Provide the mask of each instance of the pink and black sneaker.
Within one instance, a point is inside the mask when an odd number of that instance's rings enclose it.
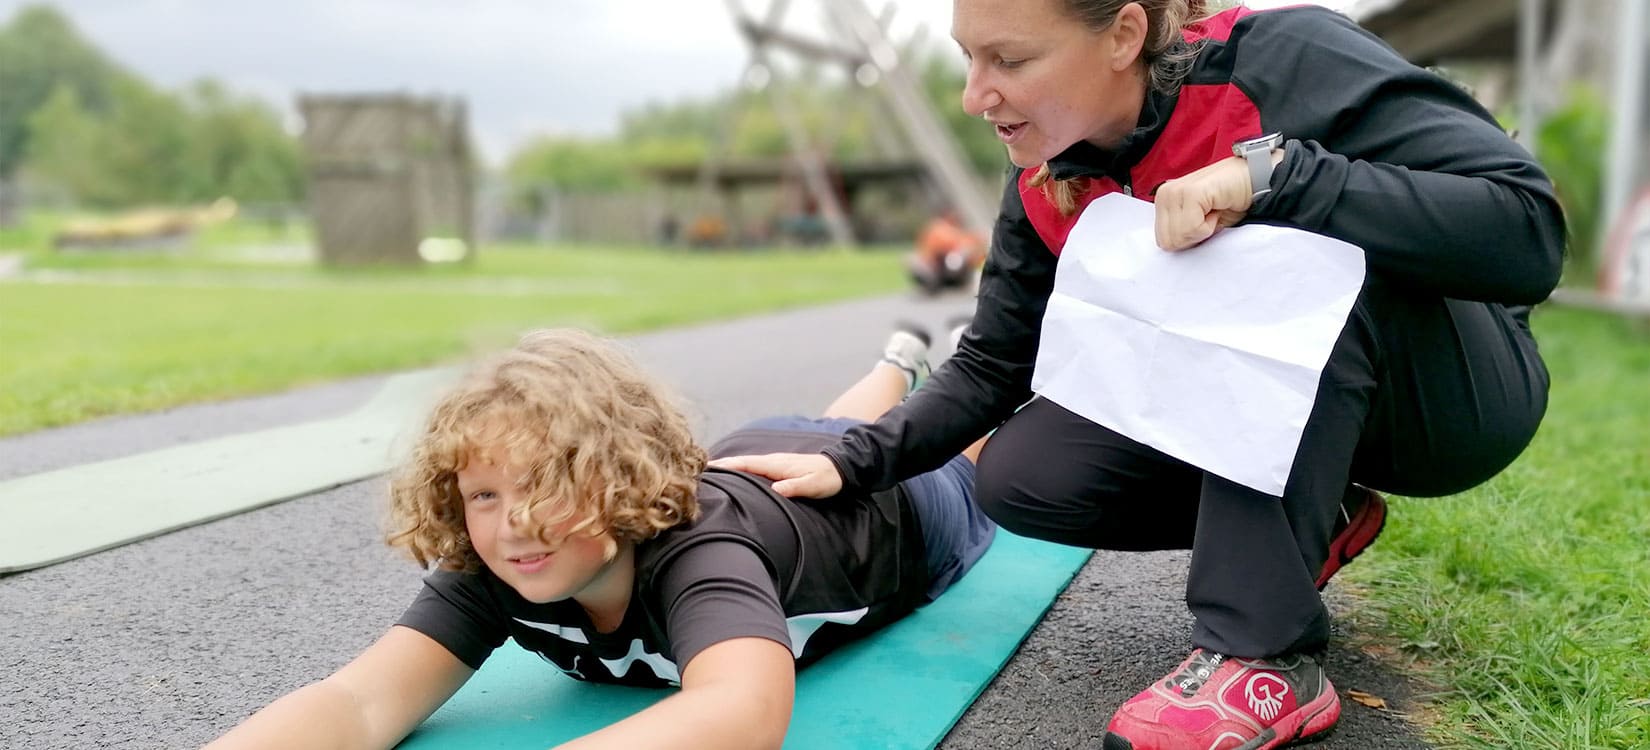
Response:
[[[1343,504],[1331,541],[1327,559],[1316,580],[1316,586],[1321,591],[1336,572],[1370,546],[1383,529],[1387,514],[1387,506],[1383,496],[1372,490],[1355,485],[1352,501]]]
[[[1302,654],[1267,660],[1240,659],[1197,648],[1174,672],[1125,703],[1113,716],[1102,744],[1104,750],[1262,750],[1318,741],[1328,736],[1341,716],[1340,700],[1316,659]]]

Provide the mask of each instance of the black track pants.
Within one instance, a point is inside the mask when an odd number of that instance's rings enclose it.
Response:
[[[978,465],[976,500],[998,524],[1019,534],[1076,546],[1121,550],[1192,549],[1186,600],[1195,620],[1194,645],[1237,656],[1258,657],[1321,649],[1328,643],[1328,616],[1313,582],[1324,563],[1340,502],[1352,483],[1412,497],[1454,494],[1484,482],[1512,462],[1533,436],[1547,405],[1548,377],[1527,324],[1527,310],[1413,294],[1372,279],[1365,286],[1328,361],[1282,499],[1221,479],[1080,417],[1045,399],[1037,398],[1007,421],[988,443]]]

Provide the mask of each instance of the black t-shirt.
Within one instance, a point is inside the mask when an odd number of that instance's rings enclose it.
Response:
[[[773,494],[765,479],[711,468],[701,477],[698,494],[702,517],[637,545],[635,587],[623,621],[612,633],[598,633],[581,607],[572,600],[542,604],[530,603],[486,569],[476,573],[434,571],[398,623],[428,635],[474,669],[509,636],[577,679],[647,686],[680,684],[680,667],[714,643],[738,637],[763,637],[790,647],[800,667],[838,645],[898,618],[922,602],[928,579],[920,527],[901,490],[797,502]],[[744,430],[729,435],[710,450],[713,456],[781,451],[814,452],[837,435],[769,430]]]

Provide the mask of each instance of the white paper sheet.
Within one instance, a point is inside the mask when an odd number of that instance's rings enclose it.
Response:
[[[1252,224],[1226,229],[1195,248],[1174,254],[1159,249],[1154,240],[1154,206],[1144,201],[1114,193],[1091,202],[1072,229],[1059,261],[1055,287],[1045,315],[1032,387],[1038,394],[1084,417],[1219,476],[1275,496],[1281,496],[1327,359],[1364,282],[1364,251],[1353,245],[1297,229]]]

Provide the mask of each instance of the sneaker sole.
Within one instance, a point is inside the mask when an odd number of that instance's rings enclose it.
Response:
[[[1383,530],[1388,513],[1385,498],[1375,491],[1366,489],[1369,499],[1346,529],[1332,542],[1326,562],[1316,581],[1317,588],[1321,591],[1336,572],[1358,556],[1373,543]]]
[[[1259,744],[1247,744],[1233,750],[1273,750],[1280,748],[1312,744],[1327,739],[1338,725],[1341,713],[1341,702],[1332,684],[1326,684],[1326,690],[1318,700],[1297,710],[1296,714],[1306,714],[1299,718],[1290,732],[1282,738]],[[1270,729],[1279,730],[1290,720],[1286,719]]]

